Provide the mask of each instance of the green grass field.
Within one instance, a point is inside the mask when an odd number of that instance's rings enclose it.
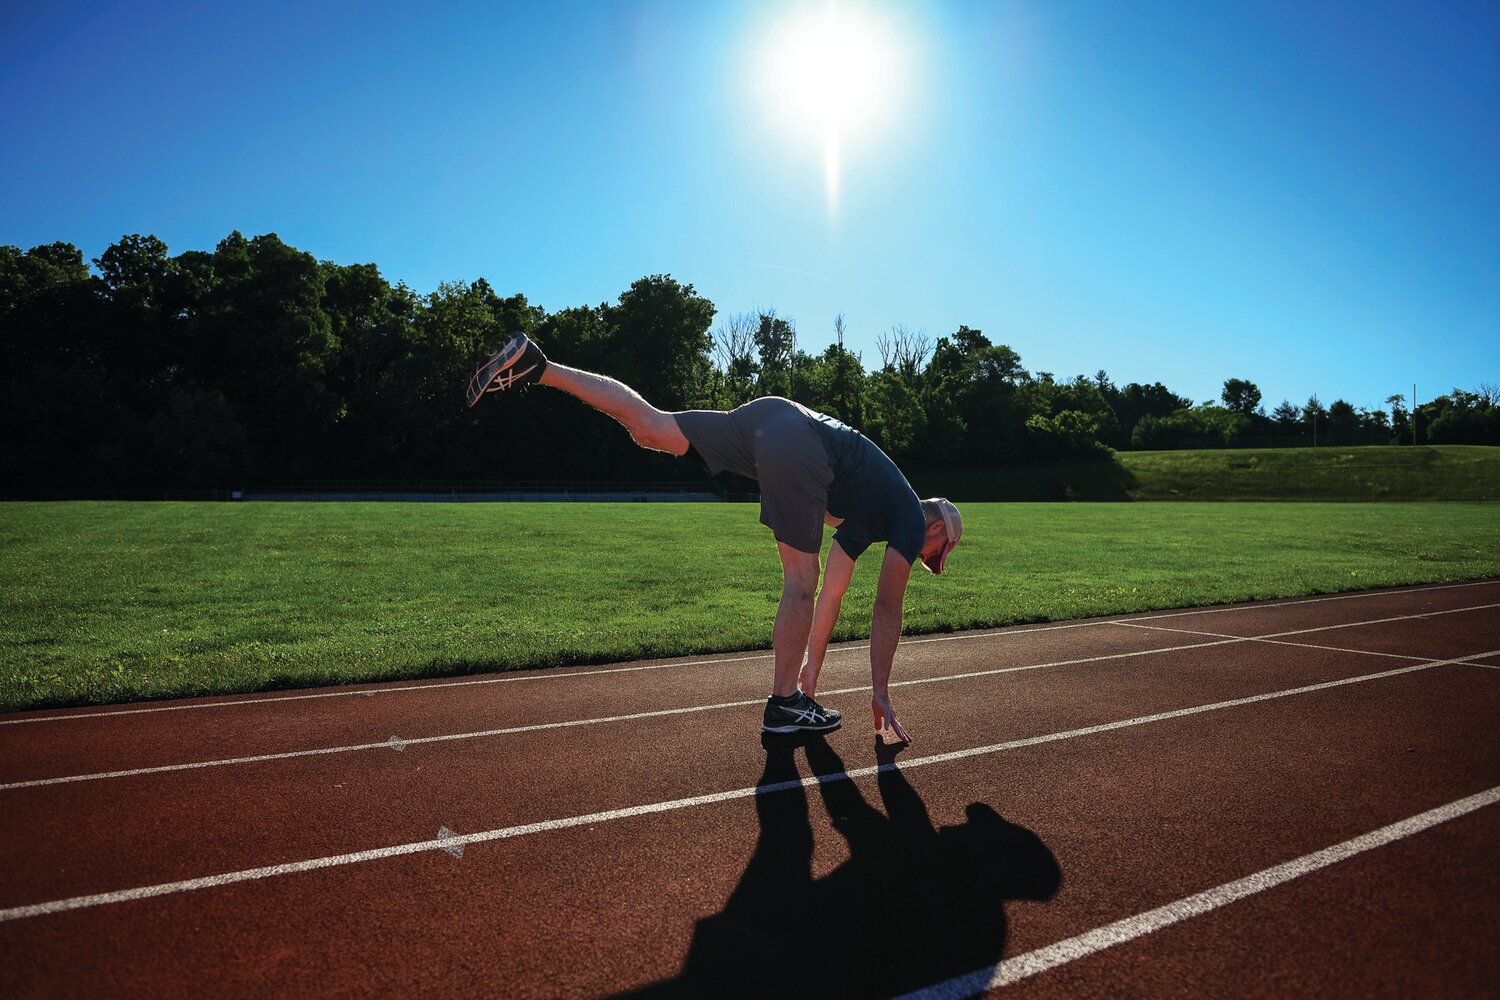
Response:
[[[983,470],[939,470],[911,473],[920,495],[944,495],[959,499],[1014,500],[1096,499],[1109,500],[1167,500],[1426,501],[1433,500],[1492,501],[1500,497],[1500,447],[1451,445],[1420,447],[1336,447],[1119,452],[1104,460],[1023,465]]]
[[[96,703],[767,647],[781,584],[776,550],[753,504],[292,504],[49,503],[1,505],[0,710]],[[1500,507],[1490,504],[968,504],[965,537],[943,578],[915,572],[907,604],[906,631],[914,633],[1367,588],[1500,576]],[[835,638],[866,636],[878,558],[861,561]]]

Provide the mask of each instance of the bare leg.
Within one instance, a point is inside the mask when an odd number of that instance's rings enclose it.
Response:
[[[773,629],[773,645],[775,656],[773,695],[788,696],[798,691],[798,680],[804,660],[813,619],[814,603],[821,568],[817,554],[799,551],[777,540],[784,576],[784,587]]]
[[[655,408],[629,387],[615,379],[549,361],[538,383],[559,389],[570,394],[621,423],[639,446],[680,456],[687,453],[689,444],[671,413]]]
[[[785,583],[773,628],[774,671],[773,680],[773,694],[784,697],[795,693],[798,689],[798,680],[803,662],[813,616],[813,599],[802,586],[789,580]]]

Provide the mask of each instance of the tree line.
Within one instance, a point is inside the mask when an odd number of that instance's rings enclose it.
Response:
[[[507,333],[522,329],[563,362],[614,375],[663,409],[729,408],[763,394],[786,395],[858,427],[904,464],[973,466],[1107,454],[1108,449],[1294,444],[1412,443],[1446,443],[1500,443],[1500,394],[1492,386],[1449,392],[1412,410],[1402,395],[1386,400],[1390,413],[1312,399],[1265,410],[1253,382],[1229,378],[1219,400],[1197,403],[1157,383],[1116,386],[1105,373],[1067,378],[1027,370],[1016,351],[966,326],[937,340],[899,325],[877,339],[878,365],[846,347],[841,316],[825,349],[806,351],[793,320],[768,311],[717,316],[713,303],[670,275],[643,276],[611,302],[546,311],[519,294],[500,295],[484,280],[445,283],[426,295],[385,279],[375,265],[321,262],[270,234],[248,238],[235,231],[211,250],[172,254],[156,236],[124,236],[88,265],[74,245],[0,246],[0,340],[8,355],[0,414],[5,440],[0,476],[9,488],[221,488],[309,480],[691,480],[700,472],[670,457],[641,453],[611,420],[559,394],[530,389],[522,406],[506,399],[467,409],[462,392],[475,364]]]

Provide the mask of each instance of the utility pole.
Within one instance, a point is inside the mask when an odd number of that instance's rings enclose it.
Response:
[[[1417,387],[1415,383],[1413,385],[1411,418],[1412,422],[1413,440],[1413,447],[1417,446]]]

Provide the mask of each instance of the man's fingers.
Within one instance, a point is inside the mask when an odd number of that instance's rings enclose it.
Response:
[[[884,742],[891,742],[910,743],[911,741],[905,730],[897,720],[893,709],[888,710],[878,702],[872,702],[872,710],[874,717],[876,734]]]
[[[889,743],[891,739],[903,743],[910,742],[904,728],[893,715],[888,715],[881,730],[882,735]]]

